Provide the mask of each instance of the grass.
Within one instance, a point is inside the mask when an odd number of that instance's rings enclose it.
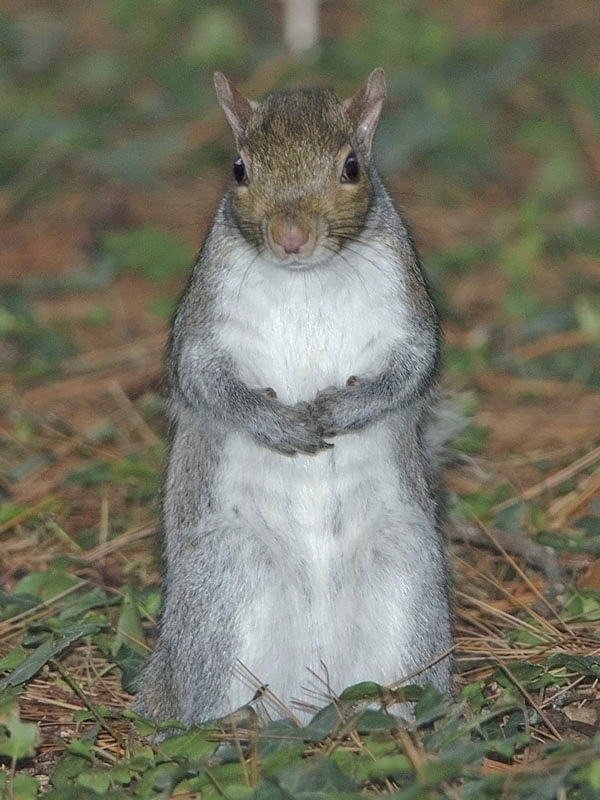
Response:
[[[175,0],[141,3],[106,1],[60,7],[9,5],[2,13],[0,162],[3,257],[0,297],[0,588],[0,787],[3,797],[312,798],[382,796],[405,798],[596,798],[600,790],[599,694],[600,526],[599,272],[600,110],[598,106],[597,13],[583,0],[552,8],[477,2],[402,4],[382,0],[372,16],[350,1],[323,5],[324,46],[313,62],[291,63],[279,52],[274,8],[234,2],[198,7]],[[416,690],[416,723],[405,729],[383,711],[359,711],[362,698],[385,706],[390,692],[369,683],[354,687],[302,729],[284,721],[258,730],[251,718],[197,728],[152,747],[145,738],[151,728],[128,710],[133,682],[148,651],[160,602],[155,537],[158,489],[165,436],[160,383],[168,317],[221,192],[232,154],[227,129],[213,98],[209,75],[216,67],[246,82],[250,94],[297,83],[328,83],[346,94],[378,64],[386,67],[389,97],[376,148],[383,175],[415,231],[444,320],[446,384],[463,405],[468,424],[455,443],[446,472],[452,521],[451,550],[455,588],[457,679],[454,699]]]

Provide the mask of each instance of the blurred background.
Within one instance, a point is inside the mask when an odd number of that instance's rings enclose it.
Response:
[[[44,306],[40,322],[54,330],[83,323],[95,345],[145,323],[138,314],[166,316],[228,177],[234,146],[220,110],[216,110],[211,73],[222,69],[251,95],[298,84],[327,84],[348,96],[376,65],[386,68],[389,95],[376,145],[378,165],[393,194],[411,222],[447,321],[467,335],[471,358],[487,358],[496,336],[511,346],[535,336],[596,324],[600,240],[598,183],[600,178],[598,8],[594,0],[563,3],[460,0],[437,2],[327,0],[323,2],[187,2],[183,0],[105,0],[94,2],[3,2],[0,20],[0,163],[2,231],[1,278],[21,286],[21,303],[75,290],[78,296],[59,314]],[[8,353],[8,366],[46,370],[63,355],[45,336],[44,353]],[[594,381],[592,362],[581,360],[560,370],[562,377]],[[11,333],[11,309],[5,306],[4,331]],[[527,375],[542,371],[539,364],[527,363]]]

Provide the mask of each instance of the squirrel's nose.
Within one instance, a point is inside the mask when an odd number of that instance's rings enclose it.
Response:
[[[271,221],[270,228],[271,238],[278,252],[288,255],[304,253],[310,237],[310,228],[307,223],[285,219],[275,219]]]

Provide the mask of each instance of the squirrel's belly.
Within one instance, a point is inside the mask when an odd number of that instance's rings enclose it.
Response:
[[[328,553],[322,549],[330,542],[345,547],[352,546],[352,539],[370,523],[372,515],[380,515],[383,508],[396,508],[402,501],[402,488],[391,446],[391,438],[385,424],[376,424],[363,431],[346,434],[335,439],[333,448],[310,455],[287,456],[258,444],[245,434],[230,434],[224,444],[220,473],[214,485],[218,494],[217,505],[224,515],[252,528],[269,529],[270,536],[289,541],[294,548],[300,548],[321,564]]]
[[[324,694],[326,678],[335,693],[364,678],[389,683],[410,670],[397,643],[410,640],[418,614],[409,611],[416,583],[418,597],[425,589],[427,575],[415,579],[414,563],[427,565],[422,553],[413,554],[433,524],[410,501],[402,485],[389,443],[391,435],[382,423],[365,430],[335,438],[333,449],[313,456],[283,456],[235,435],[227,443],[227,474],[221,473],[220,502],[235,531],[236,549],[252,572],[252,595],[244,609],[245,623],[236,651],[237,676],[246,668],[288,705],[292,698],[316,699],[303,693],[303,686]],[[250,700],[248,677],[233,680],[229,698],[232,709]],[[316,702],[322,706],[326,700],[322,695]]]

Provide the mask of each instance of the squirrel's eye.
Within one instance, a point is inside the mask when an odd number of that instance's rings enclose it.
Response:
[[[238,157],[235,161],[233,165],[233,174],[234,178],[238,184],[248,184],[248,179],[246,169],[242,158]]]
[[[358,181],[360,173],[359,163],[356,155],[354,152],[350,152],[346,158],[344,164],[341,176],[341,182],[346,183],[354,183]]]

